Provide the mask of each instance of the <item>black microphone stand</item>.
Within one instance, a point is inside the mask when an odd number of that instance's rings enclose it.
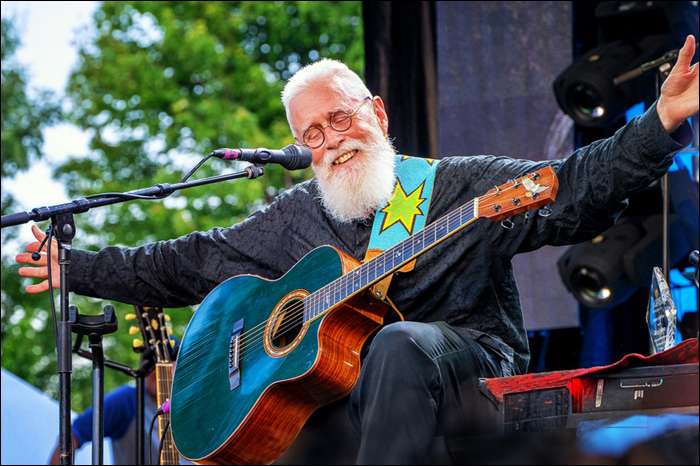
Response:
[[[69,310],[70,314],[69,318],[72,327],[72,331],[78,334],[76,342],[78,349],[83,335],[87,335],[92,356],[92,379],[93,383],[92,404],[92,464],[104,465],[103,457],[104,423],[104,369],[105,363],[102,342],[103,335],[116,332],[118,325],[113,305],[107,305],[104,309],[104,314],[95,316],[81,315],[76,306],[70,306]]]
[[[206,178],[190,182],[171,185],[167,183],[159,184],[152,187],[126,193],[114,193],[92,196],[93,199],[83,198],[68,203],[45,207],[35,208],[30,211],[5,215],[0,218],[0,228],[23,224],[31,221],[38,222],[50,219],[53,233],[57,239],[61,282],[60,287],[60,319],[58,331],[57,352],[57,361],[59,380],[59,464],[64,465],[72,464],[73,452],[71,429],[71,391],[70,380],[72,372],[71,347],[71,323],[69,319],[69,284],[72,242],[76,232],[73,214],[86,212],[92,208],[137,199],[147,199],[156,200],[164,198],[178,190],[240,178],[254,179],[264,174],[264,168],[259,165],[253,165],[238,172]],[[48,264],[52,260],[48,257]]]
[[[120,371],[127,375],[135,378],[136,382],[136,413],[135,417],[136,425],[135,433],[136,437],[136,454],[134,465],[145,465],[145,436],[144,419],[145,379],[154,369],[156,364],[154,350],[148,349],[143,352],[139,369],[136,370],[129,366],[124,364],[108,360],[103,360],[104,366]],[[94,354],[81,348],[82,334],[78,332],[78,337],[73,347],[73,353],[90,360],[94,360]],[[93,416],[94,416],[95,405],[93,400]],[[93,399],[95,398],[94,388],[93,390]],[[95,437],[93,433],[93,443]]]
[[[651,72],[655,72],[655,91],[656,102],[659,99],[662,85],[670,73],[672,68],[671,62],[677,59],[680,50],[676,49],[668,52],[661,57],[646,63],[632,70],[617,76],[613,81],[616,86],[630,80]],[[662,202],[662,220],[663,224],[662,229],[662,264],[664,276],[669,284],[670,282],[669,237],[669,198],[668,173],[661,178]]]

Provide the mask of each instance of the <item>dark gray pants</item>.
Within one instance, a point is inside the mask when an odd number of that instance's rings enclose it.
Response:
[[[349,410],[353,429],[360,437],[360,448],[357,459],[357,464],[418,464],[425,461],[436,436],[455,434],[464,435],[465,431],[478,428],[480,411],[485,405],[478,391],[478,378],[513,375],[512,355],[506,357],[491,345],[485,345],[482,338],[469,331],[452,327],[443,322],[428,323],[398,322],[383,327],[377,334],[364,361],[358,383],[350,395]]]

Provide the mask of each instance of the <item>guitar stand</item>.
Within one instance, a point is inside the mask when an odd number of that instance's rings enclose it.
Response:
[[[83,335],[88,335],[89,344],[92,354],[92,379],[93,383],[92,392],[92,404],[93,408],[92,417],[92,464],[103,465],[104,417],[103,409],[104,395],[104,356],[102,344],[102,335],[116,332],[118,325],[114,308],[111,304],[104,307],[104,314],[94,316],[80,315],[77,307],[72,305],[69,308],[69,320],[72,332],[79,335],[75,345],[79,346]]]

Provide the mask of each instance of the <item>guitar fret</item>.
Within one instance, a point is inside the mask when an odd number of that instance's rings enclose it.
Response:
[[[310,317],[314,314],[315,302],[315,296],[316,295],[312,294],[303,300],[303,306],[304,320],[305,322],[309,321],[312,317]]]

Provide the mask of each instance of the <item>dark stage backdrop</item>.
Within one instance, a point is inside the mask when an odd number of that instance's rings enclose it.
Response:
[[[436,11],[439,136],[439,152],[440,156],[489,154],[536,160],[565,158],[573,151],[573,122],[558,107],[552,88],[554,78],[572,62],[572,15],[571,2],[534,2],[476,1],[472,2],[437,2]],[[528,330],[578,326],[578,304],[565,288],[557,271],[557,259],[565,252],[565,248],[548,247],[532,253],[516,256],[514,265]]]

